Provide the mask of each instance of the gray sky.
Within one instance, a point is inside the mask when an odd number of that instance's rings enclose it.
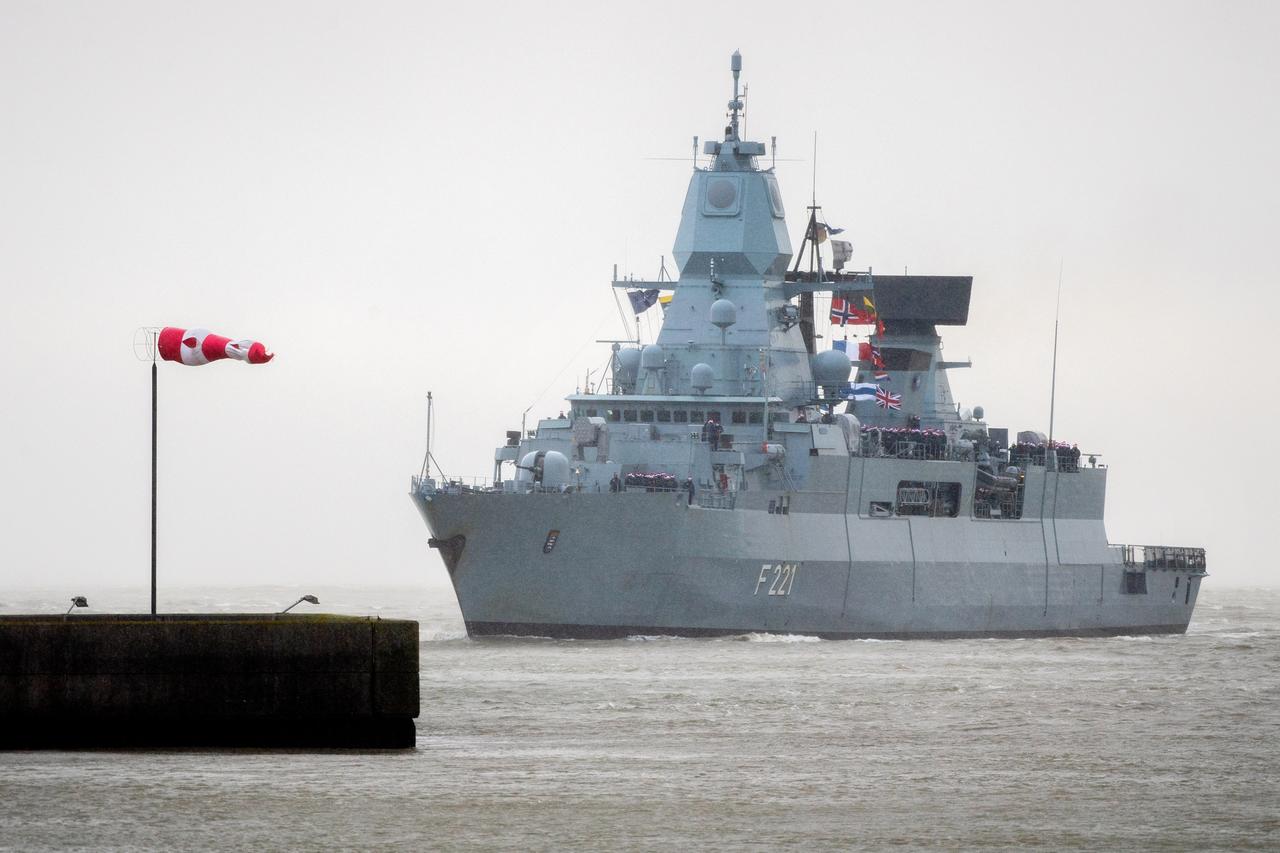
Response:
[[[426,389],[437,394],[437,456],[450,474],[486,475],[496,446],[536,399],[531,415],[554,415],[585,370],[603,365],[608,351],[588,341],[622,331],[607,282],[614,263],[647,278],[670,253],[690,166],[690,140],[722,129],[732,49],[743,51],[750,137],[778,136],[780,178],[796,243],[810,188],[812,133],[819,133],[818,192],[829,222],[849,229],[856,267],[975,277],[970,326],[946,334],[947,356],[976,363],[951,377],[957,398],[1011,429],[1047,429],[1054,290],[1064,262],[1056,434],[1112,464],[1106,518],[1111,541],[1206,545],[1214,584],[1276,583],[1261,531],[1272,521],[1278,408],[1269,341],[1277,309],[1273,249],[1280,223],[1277,10],[1275,3],[859,3],[785,7],[775,3],[461,4],[439,9],[423,3],[0,3],[0,7],[0,400],[0,586],[146,584],[148,570],[149,375],[130,347],[138,325],[190,325],[264,341],[279,354],[268,367],[160,365],[160,564],[163,583],[448,583],[406,490],[423,452]]]

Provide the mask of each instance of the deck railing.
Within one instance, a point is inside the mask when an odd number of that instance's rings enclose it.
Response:
[[[1195,571],[1204,571],[1207,566],[1205,549],[1192,547],[1138,545],[1118,545],[1113,547],[1121,548],[1123,561],[1126,567],[1139,567],[1153,569],[1189,569]]]
[[[425,495],[435,493],[444,493],[451,494],[492,492],[501,491],[501,486],[496,487],[491,479],[482,476],[456,477],[440,480],[433,478],[414,475],[411,478],[411,494]]]
[[[736,491],[720,492],[708,489],[695,492],[695,504],[700,507],[710,509],[720,509],[731,510],[735,508],[736,502]]]

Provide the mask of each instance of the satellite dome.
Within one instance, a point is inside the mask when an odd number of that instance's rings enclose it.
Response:
[[[693,366],[691,370],[691,385],[696,390],[705,391],[711,388],[714,380],[714,372],[712,367],[705,363],[698,363]]]
[[[618,380],[621,384],[628,385],[635,383],[641,361],[641,351],[635,348],[624,348],[617,353],[618,363]]]
[[[846,353],[835,349],[818,352],[812,359],[812,370],[815,381],[822,385],[828,385],[846,382],[851,374],[852,365]]]
[[[665,356],[664,352],[660,346],[656,344],[645,346],[641,353],[640,365],[644,370],[662,369],[665,365]]]
[[[728,299],[719,299],[710,306],[710,322],[722,330],[726,329],[736,323],[737,315],[736,305]]]
[[[984,407],[979,405],[974,407],[972,413],[974,419],[979,421],[983,420],[985,414]]]

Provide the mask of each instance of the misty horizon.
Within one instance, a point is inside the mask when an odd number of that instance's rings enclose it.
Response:
[[[448,576],[407,493],[423,457],[427,390],[435,395],[434,453],[451,476],[486,476],[505,431],[564,410],[563,397],[609,357],[604,339],[624,332],[609,284],[613,269],[651,279],[671,253],[695,137],[718,138],[729,93],[728,54],[741,49],[748,92],[746,136],[779,142],[777,171],[795,247],[814,185],[826,218],[854,243],[853,268],[974,277],[969,325],[942,330],[947,357],[975,364],[950,376],[958,403],[983,406],[990,425],[1047,432],[1056,290],[1063,269],[1054,434],[1109,465],[1106,524],[1111,542],[1205,546],[1211,587],[1276,585],[1259,534],[1270,508],[1252,495],[1279,472],[1268,445],[1279,407],[1263,371],[1278,297],[1269,250],[1280,225],[1280,124],[1272,90],[1280,62],[1269,44],[1280,14],[1273,5],[1090,4],[1061,11],[998,3],[902,8],[885,4],[823,11],[832,49],[811,50],[811,34],[777,28],[766,4],[735,4],[740,20],[729,24],[717,8],[661,4],[581,15],[571,3],[504,11],[285,3],[187,8],[143,2],[121,6],[4,4],[0,90],[10,128],[0,145],[3,408],[6,537],[0,542],[0,588],[145,589],[150,575],[150,370],[131,350],[135,328],[171,325],[261,341],[277,354],[270,364],[159,365],[159,589],[219,586],[417,586],[448,592]]]

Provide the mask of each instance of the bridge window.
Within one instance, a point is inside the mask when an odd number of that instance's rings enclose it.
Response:
[[[628,409],[623,411],[623,422],[633,423],[637,421],[637,410]]]
[[[761,425],[763,422],[763,412],[753,411],[748,414],[748,423],[755,425]]]
[[[660,423],[670,423],[672,420],[672,412],[669,410],[664,409],[660,410],[657,410],[657,421]]]
[[[607,412],[607,419],[611,422],[619,422],[621,419],[621,410],[613,409],[609,409]]]
[[[746,424],[746,412],[741,410],[736,410],[731,413],[732,424]]]
[[[676,410],[673,414],[674,423],[689,423],[689,413],[684,410]]]
[[[704,421],[704,412],[700,410],[692,410],[689,414],[690,423],[702,424]]]
[[[653,423],[655,419],[655,415],[654,410],[640,410],[639,417],[641,423]]]

